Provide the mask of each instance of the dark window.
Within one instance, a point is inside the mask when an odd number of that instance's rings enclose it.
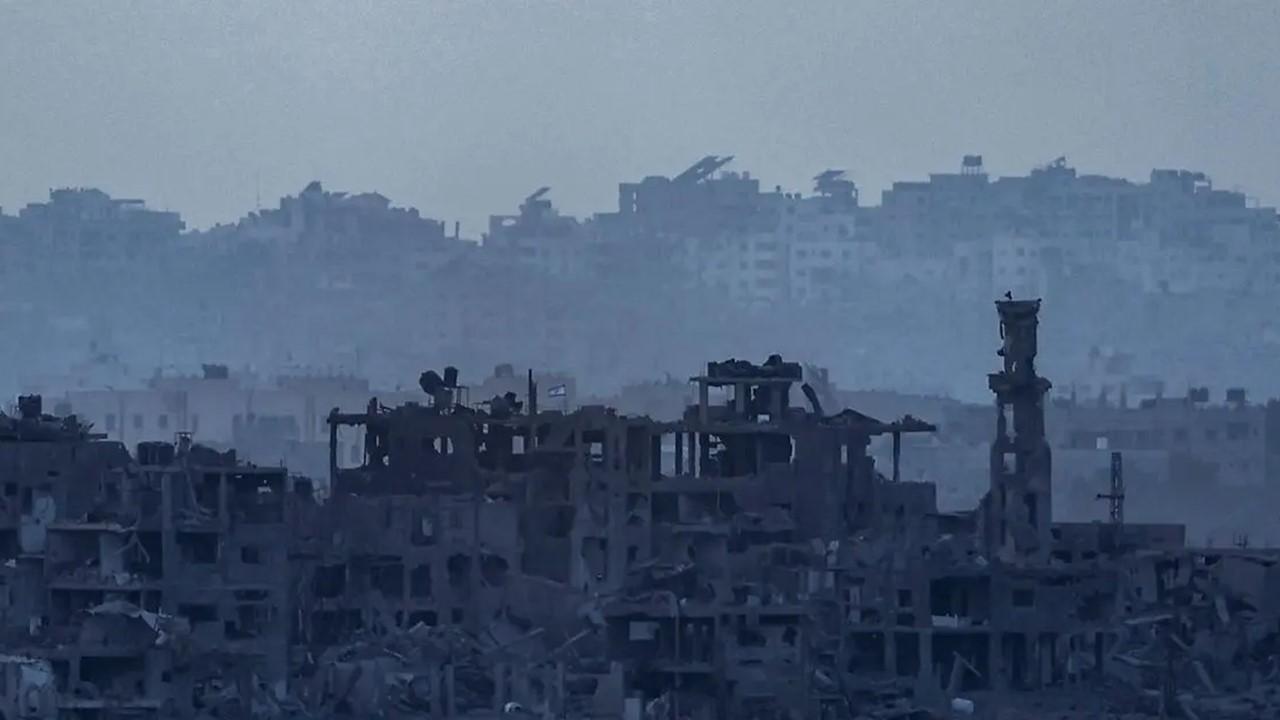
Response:
[[[241,559],[244,564],[262,564],[261,553],[259,548],[252,546],[245,546],[241,548]]]
[[[416,546],[424,546],[435,544],[434,526],[434,522],[432,518],[424,513],[420,513],[415,516],[411,532],[411,542]]]
[[[178,606],[178,615],[186,619],[193,625],[201,623],[217,621],[218,617],[217,607],[212,605],[205,605],[189,604]]]
[[[431,566],[427,564],[422,564],[414,568],[410,574],[410,595],[414,598],[430,598],[432,594],[432,583]]]
[[[1015,589],[1012,594],[1012,604],[1016,607],[1032,607],[1034,603],[1034,592],[1030,589]]]

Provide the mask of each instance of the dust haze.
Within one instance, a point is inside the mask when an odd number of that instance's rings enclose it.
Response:
[[[23,685],[0,700],[2,717],[457,717],[469,713],[640,719],[990,717],[1027,699],[1081,711],[1110,687],[1104,710],[1211,718],[1271,702],[1275,665],[1280,382],[1270,359],[1280,350],[1280,143],[1280,9],[1269,3],[879,3],[129,2],[68,2],[0,4],[0,553],[11,598],[0,610]],[[98,657],[116,619],[163,650]],[[70,631],[81,632],[71,665],[60,653]],[[252,671],[217,665],[224,650]]]

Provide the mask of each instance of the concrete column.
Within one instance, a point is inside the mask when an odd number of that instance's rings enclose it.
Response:
[[[684,468],[684,437],[683,433],[677,432],[674,437],[674,449],[675,457],[674,459],[675,475],[679,475],[683,474]]]
[[[451,719],[455,717],[457,712],[456,707],[456,692],[454,666],[451,664],[444,667],[444,682],[447,698],[445,706],[446,710],[446,717]]]
[[[408,614],[412,605],[411,600],[411,572],[413,565],[409,562],[409,558],[401,556],[402,570],[402,591],[397,602],[398,609],[403,612],[402,621],[397,625],[402,629],[408,628]]]
[[[507,700],[507,665],[504,663],[496,663],[494,666],[494,689],[493,702],[495,710],[501,711]]]
[[[1003,648],[1002,637],[1000,633],[992,631],[988,633],[988,665],[985,670],[991,689],[997,691],[1007,691],[1008,684],[1003,659]]]
[[[161,487],[161,531],[162,577],[161,583],[162,597],[160,608],[166,614],[175,614],[177,604],[173,589],[179,564],[179,551],[176,544],[176,538],[173,520],[173,484],[175,473],[165,472],[160,475]]]
[[[554,688],[555,698],[554,702],[551,706],[553,712],[558,716],[563,714],[565,706],[565,666],[563,662],[556,661],[556,682]]]
[[[512,672],[510,679],[511,681],[508,694],[514,700],[520,701],[527,700],[529,695],[530,679],[527,672]]]
[[[934,675],[932,647],[933,631],[930,629],[917,631],[917,640],[919,649],[920,665],[918,672],[918,677],[922,680],[931,681]]]
[[[698,442],[696,433],[688,432],[687,451],[687,467],[686,472],[693,477],[699,474],[698,461]]]
[[[1101,678],[1106,676],[1106,667],[1107,653],[1105,652],[1104,635],[1102,632],[1093,632],[1093,650],[1096,664],[1095,671],[1095,676]]]
[[[1052,682],[1056,663],[1055,656],[1057,641],[1056,635],[1038,635],[1039,670],[1038,687],[1045,687]]]
[[[447,717],[444,701],[446,690],[446,685],[442,668],[437,667],[431,671],[431,680],[433,688],[432,709],[432,715],[435,720],[445,720]]]
[[[1039,666],[1037,652],[1037,644],[1035,636],[1031,633],[1026,633],[1022,635],[1022,641],[1024,649],[1024,655],[1026,660],[1022,668],[1021,676],[1016,679],[1022,683],[1034,686],[1038,686]],[[1031,669],[1033,666],[1036,668],[1033,675]]]
[[[338,425],[333,422],[329,422],[329,455],[330,477],[330,489],[332,490],[336,484],[338,469],[337,447],[338,443]]]
[[[699,439],[699,475],[705,474],[710,458],[710,446],[707,435],[703,434]]]
[[[230,527],[229,504],[229,491],[227,474],[218,474],[218,498],[219,526],[222,531],[227,531]]]

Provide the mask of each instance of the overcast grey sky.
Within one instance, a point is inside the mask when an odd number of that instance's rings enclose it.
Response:
[[[628,2],[235,2],[0,1],[0,206],[11,212],[55,186],[91,185],[181,211],[196,226],[231,220],[253,208],[258,187],[265,206],[316,177],[338,189],[375,190],[445,220],[461,219],[472,236],[488,213],[509,211],[536,186],[553,185],[553,199],[567,211],[582,213],[613,208],[619,180],[676,172],[706,153],[731,154],[767,184],[808,191],[810,176],[827,167],[847,168],[874,204],[888,182],[954,169],[964,153],[982,153],[994,174],[1016,174],[1064,153],[1080,170],[1142,178],[1152,166],[1195,167],[1272,205],[1280,200],[1280,3],[1067,2]]]

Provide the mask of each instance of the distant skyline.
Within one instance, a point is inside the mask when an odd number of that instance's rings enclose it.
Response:
[[[809,192],[813,175],[828,167],[845,168],[872,205],[889,183],[956,169],[963,154],[982,153],[992,175],[1021,174],[1062,154],[1080,171],[1143,180],[1153,166],[1204,170],[1222,188],[1239,190],[1269,206],[1280,202],[1280,150],[1274,123],[1280,112],[1280,3],[1028,2],[937,3],[613,2],[167,2],[152,0],[111,4],[63,0],[0,3],[0,205],[7,213],[44,199],[52,186],[90,186],[180,212],[193,228],[231,221],[319,179],[330,189],[379,192],[478,237],[489,214],[510,212],[541,184],[562,211],[581,216],[615,207],[617,182],[676,173],[705,154],[735,154],[734,169],[751,171],[764,185]]]

